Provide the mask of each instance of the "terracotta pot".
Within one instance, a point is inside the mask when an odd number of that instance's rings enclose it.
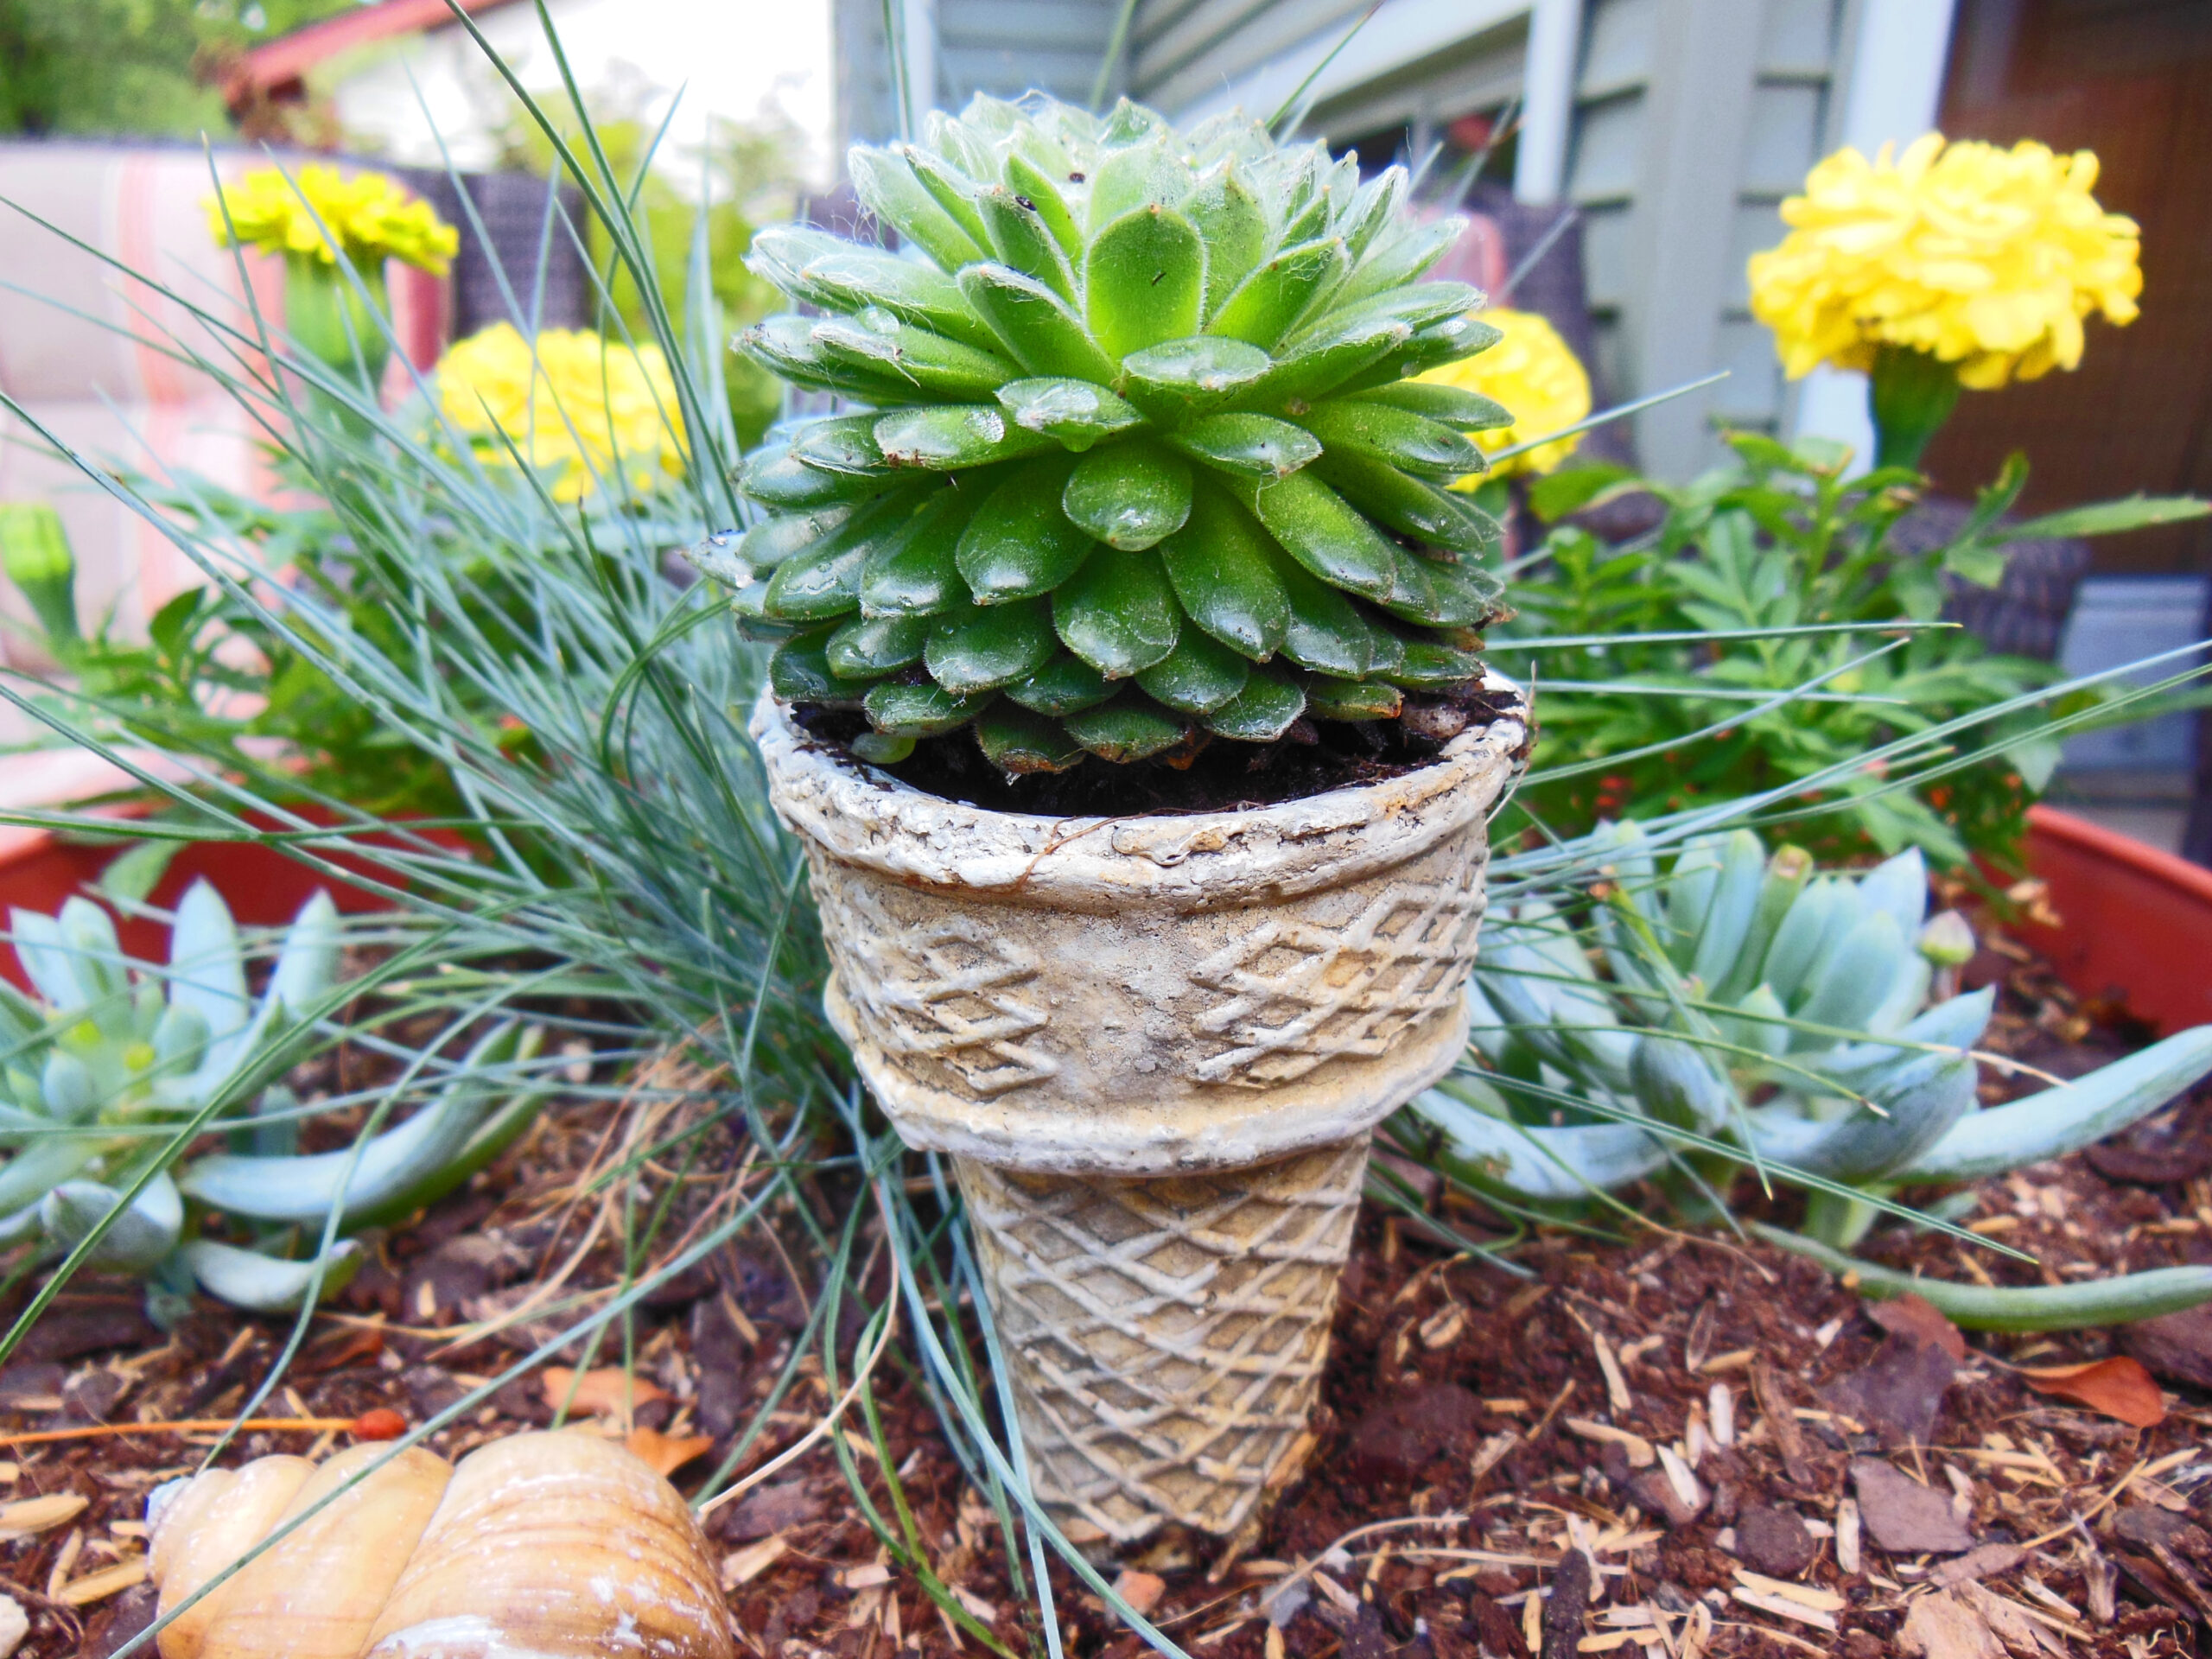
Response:
[[[1469,1013],[1463,993],[1483,908],[1488,817],[1524,760],[1526,725],[1513,716],[1461,734],[1433,765],[1402,777],[1249,811],[1063,820],[996,812],[930,796],[815,744],[765,695],[753,716],[776,812],[804,843],[833,969],[824,1001],[865,1078],[908,1146],[953,1154],[1013,1376],[1037,1492],[1078,1542],[1133,1542],[1170,1519],[1218,1534],[1233,1531],[1299,1462],[1375,1123],[1449,1070],[1464,1050]]]
[[[171,909],[194,880],[205,877],[215,887],[242,927],[278,927],[290,922],[316,890],[327,890],[341,912],[358,913],[390,908],[390,900],[372,889],[339,880],[253,841],[191,843],[181,848],[148,899],[155,906]],[[138,842],[121,838],[99,842],[36,830],[0,830],[0,918],[12,907],[53,915],[68,898],[92,889],[108,864]],[[168,949],[168,926],[149,918],[117,915],[118,938],[125,954],[141,960],[161,960]],[[0,946],[0,974],[22,990],[30,987],[11,945]],[[354,855],[336,854],[333,861],[383,880],[391,878]],[[445,831],[429,831],[431,838],[451,840]]]
[[[2048,885],[2050,906],[2062,922],[2058,929],[2023,927],[2023,937],[2048,956],[2068,986],[2083,997],[2124,997],[2130,1011],[2168,1033],[2212,1022],[2212,871],[2055,809],[2039,805],[2031,810],[2027,857],[2031,873]]]

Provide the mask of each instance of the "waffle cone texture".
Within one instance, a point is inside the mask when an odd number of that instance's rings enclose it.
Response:
[[[765,695],[753,718],[777,813],[804,843],[833,969],[824,1001],[868,1083],[909,1147],[952,1154],[1012,1376],[1035,1491],[1078,1542],[1134,1543],[1167,1522],[1232,1533],[1298,1462],[1295,1448],[1315,1398],[1376,1122],[1452,1069],[1467,1037],[1465,986],[1483,909],[1487,821],[1526,755],[1526,721],[1510,715],[1456,738],[1433,765],[1395,779],[1246,811],[1113,819],[1054,819],[997,812],[927,795],[815,744]]]

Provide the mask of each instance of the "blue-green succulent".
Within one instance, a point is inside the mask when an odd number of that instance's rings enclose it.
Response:
[[[1605,873],[1580,922],[1543,898],[1502,905],[1487,925],[1469,992],[1474,1020],[1469,1063],[1409,1109],[1472,1183],[1519,1200],[1571,1204],[1653,1177],[1684,1192],[1712,1192],[1745,1164],[1780,1179],[1814,1176],[1805,1231],[1832,1253],[1856,1244],[1885,1200],[1903,1190],[1973,1181],[2083,1147],[2158,1109],[2212,1069],[2212,1026],[2184,1031],[2079,1079],[1995,1107],[1979,1105],[1975,1050],[1993,1014],[1993,990],[1948,995],[1952,970],[1973,953],[1973,935],[1955,912],[1927,916],[1927,871],[1916,849],[1862,874],[1818,871],[1799,849],[1769,853],[1749,830],[1689,840],[1665,870],[1639,827],[1625,823],[1598,831],[1591,849]],[[2212,1270],[2194,1270],[2145,1302],[2143,1286],[2114,1281],[2107,1317],[2139,1317],[2212,1297]]]
[[[540,1033],[512,1020],[494,1026],[413,1116],[352,1148],[305,1156],[294,1151],[301,1106],[282,1084],[250,1089],[273,1043],[335,1005],[341,942],[338,912],[327,893],[315,894],[286,931],[258,998],[249,994],[246,952],[227,906],[204,880],[192,886],[176,907],[167,965],[158,969],[126,958],[108,911],[86,898],[70,899],[54,917],[13,910],[10,934],[34,996],[0,982],[0,1246],[29,1246],[42,1258],[63,1257],[98,1235],[82,1264],[149,1276],[150,1306],[172,1313],[194,1286],[234,1305],[266,1312],[296,1306],[313,1285],[334,1290],[351,1275],[358,1247],[347,1238],[315,1256],[334,1211],[341,1233],[411,1213],[481,1168],[529,1124],[543,1091],[512,1076],[537,1051]],[[174,1165],[177,1129],[198,1121],[230,1134],[233,1149]],[[252,1234],[251,1249],[200,1236],[208,1214]]]

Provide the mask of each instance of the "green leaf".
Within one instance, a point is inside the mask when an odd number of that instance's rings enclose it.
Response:
[[[1349,451],[1426,479],[1449,481],[1485,469],[1482,451],[1451,427],[1408,410],[1361,399],[1342,399],[1321,404],[1303,418],[1305,427],[1332,451]]]
[[[1245,401],[1250,405],[1287,409],[1293,404],[1312,404],[1406,346],[1414,333],[1403,319],[1372,314],[1343,323],[1332,320],[1279,354],[1274,367],[1249,390]]]
[[[1409,175],[1403,166],[1393,166],[1360,188],[1338,219],[1338,231],[1348,245],[1355,260],[1363,257],[1379,234],[1395,220],[1398,207],[1410,189]]]
[[[1265,378],[1271,365],[1266,354],[1255,346],[1220,336],[1193,336],[1165,342],[1127,356],[1118,382],[1150,414],[1168,422],[1228,401]]]
[[[830,673],[842,679],[867,679],[879,677],[920,661],[933,620],[926,615],[858,616],[839,626],[827,640],[824,655]]]
[[[875,372],[904,391],[899,401],[912,402],[922,398],[961,401],[990,397],[1018,372],[1014,365],[1001,354],[963,344],[899,320],[886,309],[873,308],[851,318],[830,318],[817,325],[812,336],[822,356],[834,363]]]
[[[830,312],[848,313],[878,304],[908,321],[974,346],[992,348],[996,340],[950,276],[926,264],[852,242],[812,227],[787,225],[766,227],[755,232],[746,262],[747,266],[793,297]]]
[[[1019,468],[986,498],[960,538],[956,556],[959,572],[979,605],[991,605],[1048,593],[1071,576],[1094,547],[1090,537],[1068,519],[1060,503],[1071,467],[1063,457],[1044,459]]]
[[[1061,652],[1024,681],[1007,688],[1007,696],[1026,709],[1058,718],[1096,705],[1116,695],[1120,683],[1108,680],[1096,670],[1071,654]]]
[[[1020,366],[1031,375],[1065,378],[1106,385],[1118,377],[1116,359],[1105,354],[1067,303],[1046,284],[1001,264],[979,264],[963,270],[958,280],[963,292]]]
[[[760,450],[744,462],[738,477],[739,488],[749,498],[779,510],[830,506],[861,501],[883,493],[887,485],[880,477],[833,472],[808,465],[791,454],[786,445]]]
[[[725,581],[734,581],[741,571],[768,571],[836,533],[852,517],[852,506],[834,506],[807,512],[785,513],[765,518],[745,533],[733,555],[715,555],[710,549],[700,548],[691,561],[708,574]]]
[[[1458,685],[1480,676],[1484,667],[1480,654],[1439,640],[1400,636],[1402,649],[1401,662],[1381,675],[1393,683],[1407,689],[1441,689]]]
[[[857,197],[875,218],[923,250],[944,272],[950,272],[985,257],[982,245],[936,201],[903,158],[880,148],[855,147],[848,154],[848,169]]]
[[[1106,388],[1087,381],[1061,378],[1039,378],[1016,380],[999,389],[996,398],[1020,427],[1051,436],[1070,451],[1082,453],[1098,441],[1143,424],[1145,416],[1132,405]]]
[[[1086,758],[1088,752],[1066,732],[1059,721],[1001,701],[977,718],[976,728],[979,747],[992,763],[1010,776],[1066,771]]]
[[[1501,429],[1514,425],[1515,416],[1505,406],[1479,394],[1440,383],[1410,381],[1395,383],[1351,394],[1357,401],[1381,404],[1408,412],[1464,430]]]
[[[1956,542],[1943,550],[1940,563],[1942,569],[1978,587],[1994,589],[2003,578],[2009,559],[2001,547],[1986,543]]]
[[[1496,575],[1471,563],[1447,563],[1421,559],[1418,563],[1429,591],[1423,613],[1414,613],[1405,607],[1393,607],[1393,613],[1406,620],[1441,628],[1481,628],[1497,620],[1503,608],[1504,584]]]
[[[1335,287],[1351,270],[1351,257],[1343,239],[1332,237],[1285,249],[1250,272],[1208,322],[1208,333],[1243,340],[1271,351],[1319,299]]]
[[[940,613],[966,601],[968,594],[957,567],[957,549],[966,524],[972,498],[958,489],[942,489],[872,550],[860,575],[857,593],[862,613],[873,617]]]
[[[1016,153],[1007,157],[1006,177],[1008,186],[1025,201],[1063,253],[1071,259],[1081,253],[1085,238],[1058,181],[1027,156]]]
[[[126,904],[143,903],[149,897],[184,843],[168,840],[144,841],[129,848],[108,863],[100,874],[98,884],[103,895]]]
[[[1351,680],[1318,674],[1306,683],[1306,691],[1309,710],[1317,717],[1342,721],[1358,721],[1396,718],[1402,707],[1402,692],[1395,686],[1379,680]]]
[[[1275,572],[1276,550],[1264,531],[1243,507],[1211,483],[1201,479],[1195,487],[1191,517],[1184,528],[1160,545],[1163,565],[1182,609],[1198,627],[1251,660],[1264,660],[1281,648],[1290,619],[1289,603]]]
[[[881,474],[887,466],[872,433],[876,415],[863,414],[815,420],[796,430],[790,448],[792,455],[807,465],[838,473]]]
[[[770,660],[768,679],[775,697],[788,703],[849,703],[856,696],[856,689],[840,681],[827,662],[824,649],[833,630],[818,629],[791,638],[778,647]]]
[[[992,693],[969,697],[957,696],[932,683],[880,682],[868,689],[863,707],[875,731],[892,737],[919,738],[940,735],[965,725],[990,704]]]
[[[1280,738],[1306,709],[1306,697],[1299,687],[1286,677],[1266,670],[1254,668],[1237,695],[1205,717],[1205,728],[1223,737],[1249,742],[1269,742]]]
[[[1162,133],[1135,144],[1105,152],[1090,181],[1088,222],[1096,236],[1135,211],[1176,207],[1191,189],[1192,177],[1174,153],[1169,136]]]
[[[1198,231],[1206,248],[1205,310],[1209,316],[1262,258],[1268,240],[1266,211],[1232,161],[1202,179],[1180,209]]]
[[[1243,689],[1249,667],[1243,657],[1196,628],[1182,629],[1174,649],[1167,657],[1135,677],[1141,689],[1163,704],[1189,713],[1205,715],[1224,703]]]
[[[1232,412],[1205,416],[1168,435],[1167,442],[1188,455],[1218,469],[1268,479],[1285,477],[1315,459],[1321,452],[1321,443],[1303,427],[1253,412]]]
[[[1496,523],[1463,498],[1402,472],[1389,463],[1366,454],[1330,448],[1313,465],[1313,470],[1363,516],[1429,546],[1456,554],[1477,554],[1497,544],[1502,533]]]
[[[2212,502],[2190,496],[2152,497],[2139,494],[2120,499],[2061,511],[2004,528],[2001,533],[2005,540],[2063,537],[2085,537],[2191,521],[2212,514]]]
[[[1156,552],[1109,550],[1090,558],[1053,594],[1054,622],[1060,638],[1069,649],[1109,678],[1125,678],[1163,659],[1173,648],[1179,633],[1179,612]]]
[[[1467,219],[1455,215],[1427,222],[1401,221],[1402,228],[1383,232],[1341,289],[1337,302],[1342,308],[1369,296],[1391,294],[1414,286],[1417,278],[1448,251],[1465,229]]]
[[[1015,458],[1054,447],[1052,439],[1013,425],[999,408],[983,405],[951,405],[899,411],[880,417],[874,429],[877,440],[890,464],[944,471],[959,470]]]
[[[1372,629],[1349,598],[1338,589],[1319,579],[1278,550],[1274,556],[1274,573],[1286,597],[1289,614],[1282,649],[1283,654],[1302,667],[1351,678],[1364,677],[1374,667],[1375,641]]]
[[[1182,744],[1191,734],[1186,721],[1136,694],[1125,693],[1110,702],[1068,716],[1064,722],[1067,734],[1087,750],[1112,763],[1128,765]]]
[[[1192,335],[1198,332],[1204,286],[1205,246],[1195,227],[1179,214],[1154,206],[1126,213],[1104,227],[1091,242],[1085,262],[1085,315],[1090,333],[1110,359],[1118,359],[1161,341]]]
[[[769,617],[788,621],[823,620],[843,615],[857,608],[860,574],[873,549],[888,538],[885,532],[892,528],[880,512],[849,523],[836,534],[780,563],[768,582],[762,607]]]
[[[1062,505],[1067,518],[1084,532],[1114,548],[1133,551],[1153,547],[1184,524],[1192,509],[1192,480],[1187,462],[1153,442],[1134,440],[1087,453],[1076,465],[1063,492]]]
[[[898,150],[925,191],[980,251],[990,247],[990,238],[977,201],[976,181],[943,157],[919,145],[906,144]]]
[[[1633,469],[1611,462],[1561,469],[1537,479],[1529,488],[1529,501],[1531,511],[1548,524],[1582,510],[1617,486],[1637,477]]]
[[[979,194],[978,201],[987,232],[999,259],[1009,267],[1039,280],[1066,299],[1075,298],[1074,277],[1061,245],[1042,220],[1031,200],[1001,187],[993,187]]]
[[[873,404],[895,406],[911,400],[913,388],[870,363],[828,355],[818,336],[818,320],[780,314],[763,320],[741,335],[736,345],[744,354],[774,374],[804,389],[834,392]]]
[[[1401,584],[1395,545],[1332,488],[1307,471],[1270,482],[1224,476],[1224,485],[1251,510],[1268,531],[1300,565],[1329,584],[1382,601],[1398,593]]]
[[[1027,677],[1052,658],[1057,649],[1048,601],[1039,598],[986,607],[972,607],[940,616],[933,620],[924,658],[930,675],[947,691],[963,696],[995,690]]]

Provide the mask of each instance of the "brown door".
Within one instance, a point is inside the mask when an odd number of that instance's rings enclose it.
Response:
[[[1944,493],[1961,496],[1991,478],[2011,450],[2024,449],[2033,466],[2024,508],[2034,512],[2139,491],[2212,494],[2212,0],[1959,0],[1943,104],[1942,127],[1948,136],[2008,143],[2033,137],[2063,151],[2090,148],[2102,162],[2097,195],[2107,208],[2131,215],[2142,228],[2143,315],[2124,329],[2093,319],[2082,367],[1993,393],[1968,392],[1929,458]],[[2212,523],[2202,522],[2098,542],[2095,569],[2113,573],[2212,570]]]

